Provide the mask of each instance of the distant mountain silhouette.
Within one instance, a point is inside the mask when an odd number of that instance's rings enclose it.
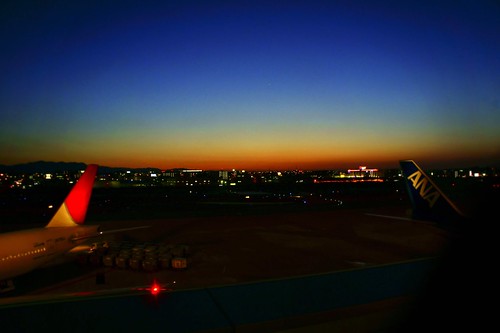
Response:
[[[34,162],[12,165],[0,165],[0,171],[8,173],[50,173],[66,171],[76,171],[84,169],[86,165],[85,163],[77,162],[56,162],[38,161]]]
[[[70,172],[75,172],[85,169],[87,164],[80,162],[58,162],[39,161],[13,165],[0,165],[0,172],[11,173],[45,173]],[[132,170],[139,172],[147,172],[151,171],[156,172],[161,172],[161,170],[157,168],[137,168],[115,167],[99,166],[98,173],[108,173]]]

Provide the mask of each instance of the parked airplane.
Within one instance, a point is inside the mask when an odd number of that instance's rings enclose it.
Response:
[[[457,207],[441,190],[423,170],[412,160],[401,160],[400,165],[402,169],[405,183],[412,207],[412,220],[426,221],[435,223],[442,228],[456,231],[464,227],[467,219],[468,219]],[[382,216],[380,217],[398,218],[391,216]],[[377,214],[368,214],[375,216]]]
[[[83,225],[85,218],[98,166],[93,164],[87,166],[85,171],[48,224],[42,228],[31,229],[5,233],[0,233],[0,293],[15,289],[11,279],[41,267],[52,265],[80,244],[89,238],[96,237],[102,235],[98,225],[87,226]],[[145,227],[137,227],[125,229],[107,231],[107,233],[136,229]]]

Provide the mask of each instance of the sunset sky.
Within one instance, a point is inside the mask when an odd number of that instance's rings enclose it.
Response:
[[[374,167],[396,167],[399,159],[413,159],[425,166],[445,167],[492,164],[500,165],[500,4],[496,1],[308,1],[44,1],[14,1],[0,4],[0,163],[9,165],[40,160],[93,163],[108,166],[219,169],[312,169],[355,167],[362,164]]]

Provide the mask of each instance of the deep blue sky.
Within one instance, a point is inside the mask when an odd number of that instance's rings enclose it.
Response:
[[[455,1],[177,1],[149,2],[117,1],[51,1],[36,2],[16,1],[1,5],[0,40],[2,47],[0,54],[0,164],[12,164],[37,160],[76,161],[114,166],[190,167],[215,169],[324,168],[368,166],[396,166],[399,159],[411,158],[429,165],[446,166],[500,163],[500,6],[497,2]]]

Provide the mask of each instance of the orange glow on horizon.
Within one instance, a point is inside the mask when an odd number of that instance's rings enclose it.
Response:
[[[209,170],[228,170],[235,169],[256,170],[291,170],[350,169],[360,165],[367,165],[374,168],[399,168],[398,160],[413,159],[424,165],[459,166],[499,163],[498,154],[490,147],[476,147],[476,146],[453,148],[449,146],[433,146],[421,143],[413,143],[389,144],[378,141],[376,145],[338,144],[321,143],[317,145],[305,144],[295,146],[292,141],[288,147],[258,144],[254,146],[248,145],[226,147],[222,144],[212,149],[201,149],[177,148],[173,151],[166,147],[154,145],[144,149],[129,146],[125,143],[118,146],[106,146],[91,142],[89,147],[84,147],[79,150],[70,151],[66,150],[41,150],[28,154],[27,150],[18,156],[9,156],[9,160],[1,160],[0,164],[12,165],[37,161],[76,162],[111,167],[171,169],[178,168],[185,168]]]

